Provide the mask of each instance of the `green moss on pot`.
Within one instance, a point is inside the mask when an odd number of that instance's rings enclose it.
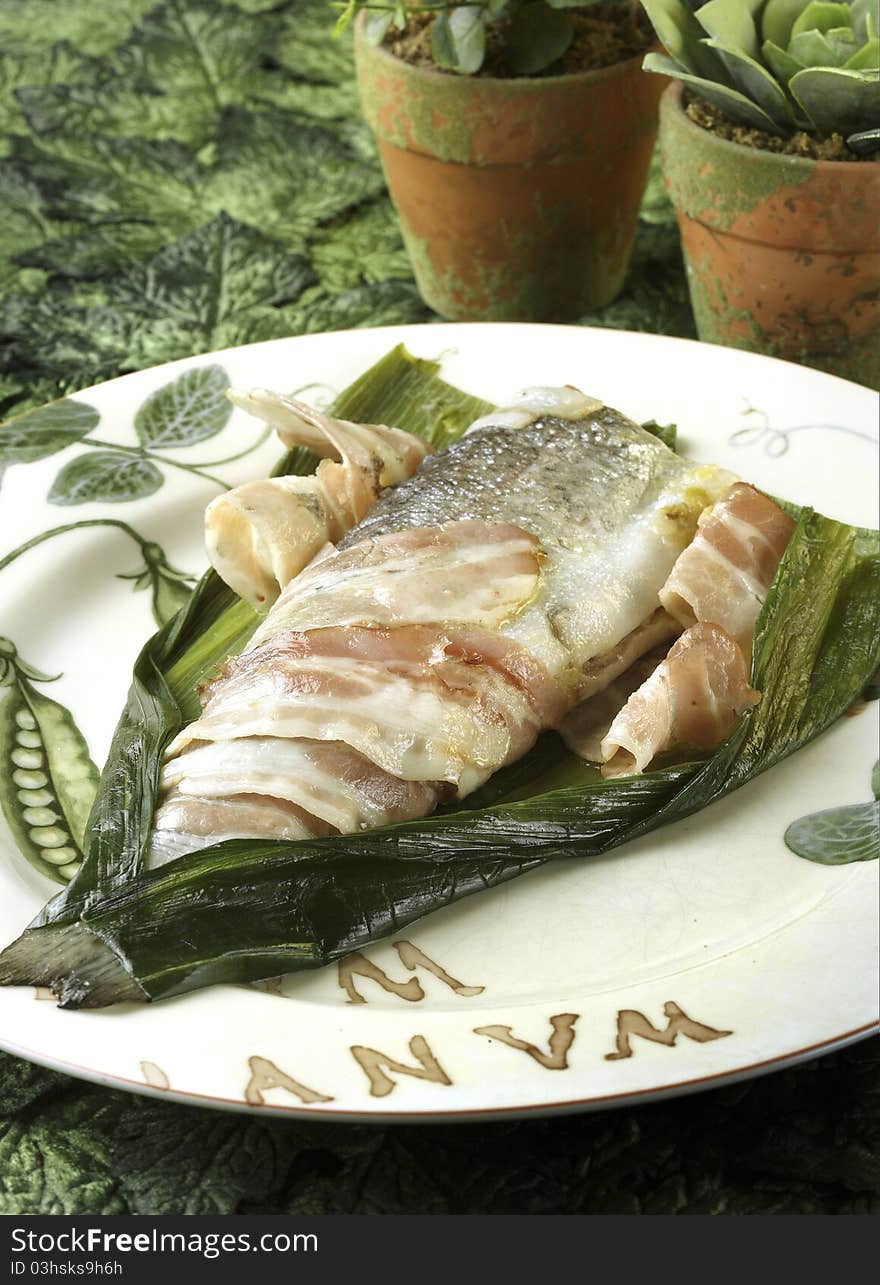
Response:
[[[719,138],[692,122],[683,109],[681,85],[668,88],[661,104],[661,142],[664,178],[677,212],[698,333],[702,339],[763,352],[810,365],[880,388],[880,165],[810,159],[768,152]]]

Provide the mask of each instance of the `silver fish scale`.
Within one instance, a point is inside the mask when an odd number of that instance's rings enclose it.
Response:
[[[486,426],[424,461],[414,477],[385,492],[363,521],[344,536],[337,546],[342,550],[362,541],[407,528],[431,526],[455,520],[476,519],[513,523],[536,535],[545,547],[580,548],[593,536],[615,532],[650,493],[689,467],[659,440],[615,410],[604,408],[585,418],[571,421],[546,415],[521,428]]]

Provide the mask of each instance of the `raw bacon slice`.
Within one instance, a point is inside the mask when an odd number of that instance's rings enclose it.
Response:
[[[172,788],[165,792],[155,817],[148,858],[149,868],[156,868],[181,855],[234,838],[269,838],[290,841],[321,837],[335,833],[333,828],[291,803],[257,794],[234,793],[222,797],[185,795]]]
[[[578,687],[578,693],[582,702],[586,702],[615,684],[618,679],[630,680],[636,662],[647,653],[651,653],[663,643],[668,643],[682,632],[682,625],[664,610],[660,608],[608,652],[585,663],[582,669]],[[629,686],[619,704],[635,687]]]
[[[677,560],[660,594],[660,602],[685,628],[699,621],[720,625],[749,655],[755,624],[777,568],[794,529],[794,521],[772,501],[747,483],[736,483],[722,499],[702,513],[694,539]]]
[[[686,630],[670,650],[666,658],[632,696],[614,720],[600,747],[604,776],[614,776],[641,773],[658,753],[679,746],[711,750],[728,736],[741,714],[759,701],[759,694],[750,687],[745,659],[739,645],[719,626],[700,623]]]
[[[385,426],[356,424],[329,417],[298,401],[262,389],[245,394],[229,393],[231,401],[275,426],[285,446],[302,445],[323,458],[313,476],[285,476],[246,483],[217,498],[205,510],[205,530],[207,551],[216,570],[234,591],[265,612],[283,587],[301,571],[328,541],[333,543],[362,520],[383,490],[413,475],[430,449],[427,443],[403,431]]]
[[[161,782],[162,793],[151,846],[151,866],[161,865],[183,851],[195,850],[234,837],[270,837],[293,840],[372,828],[426,815],[449,790],[442,782],[407,782],[392,776],[343,743],[251,737],[243,740],[200,743],[166,765]]]
[[[438,789],[431,783],[408,783],[385,772],[343,743],[251,736],[241,741],[221,741],[198,745],[167,764],[162,774],[163,789],[173,789],[178,796],[227,798],[234,792],[259,795],[289,803],[337,831],[352,832],[421,814],[419,809],[436,804]]]
[[[396,626],[439,621],[496,628],[515,615],[536,595],[541,569],[541,547],[537,538],[510,524],[464,520],[430,527],[412,528],[353,545],[342,551],[329,553],[291,582],[251,641],[253,647],[284,631],[349,625]]]
[[[230,662],[208,691],[202,716],[183,731],[169,747],[166,784],[173,784],[191,756],[201,753],[198,742],[224,742],[240,746],[242,754],[248,753],[248,738],[304,739],[345,743],[383,770],[405,781],[446,781],[461,795],[471,792],[493,771],[528,750],[540,730],[561,713],[561,696],[536,662],[514,644],[487,631],[450,631],[425,626],[382,630],[349,627],[281,634]]]
[[[623,672],[612,677],[606,686],[595,690],[595,694],[574,707],[563,719],[558,730],[568,749],[590,763],[602,762],[602,742],[607,735],[615,719],[633,693],[637,691],[666,657],[668,648],[664,645],[653,649],[637,659]]]

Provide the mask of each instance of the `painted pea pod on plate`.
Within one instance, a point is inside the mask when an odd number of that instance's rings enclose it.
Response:
[[[81,866],[85,828],[98,785],[99,773],[89,754],[87,744],[67,708],[37,690],[33,680],[51,681],[21,661],[13,644],[0,639],[0,681],[8,689],[0,702],[0,745],[7,760],[0,782],[0,804],[19,847],[37,869],[53,878],[71,879]]]

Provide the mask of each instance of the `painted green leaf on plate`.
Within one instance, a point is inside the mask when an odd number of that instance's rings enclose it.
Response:
[[[121,574],[118,578],[132,581],[135,591],[150,590],[153,614],[158,625],[163,626],[189,601],[195,578],[170,563],[162,546],[153,541],[141,541],[141,551],[144,557],[144,566],[132,573]]]
[[[81,455],[64,466],[56,477],[48,496],[49,502],[61,506],[71,506],[95,502],[121,503],[146,497],[155,492],[162,486],[163,476],[159,469],[149,460],[126,454],[108,451]]]
[[[827,865],[840,865],[880,858],[880,801],[866,803],[830,809],[805,816],[792,823],[785,832],[785,841],[788,847],[798,855],[814,862]]]
[[[67,397],[9,420],[0,426],[0,464],[26,463],[45,458],[81,440],[97,426],[100,416],[94,406]]]
[[[871,777],[873,801],[829,809],[803,816],[789,826],[784,837],[787,846],[798,855],[820,864],[838,865],[880,858],[880,760],[873,765]]]
[[[186,446],[216,435],[224,428],[232,412],[232,406],[225,394],[230,379],[221,365],[213,364],[188,370],[150,395],[140,407],[135,418],[135,428],[142,445],[154,449],[166,449]]]

